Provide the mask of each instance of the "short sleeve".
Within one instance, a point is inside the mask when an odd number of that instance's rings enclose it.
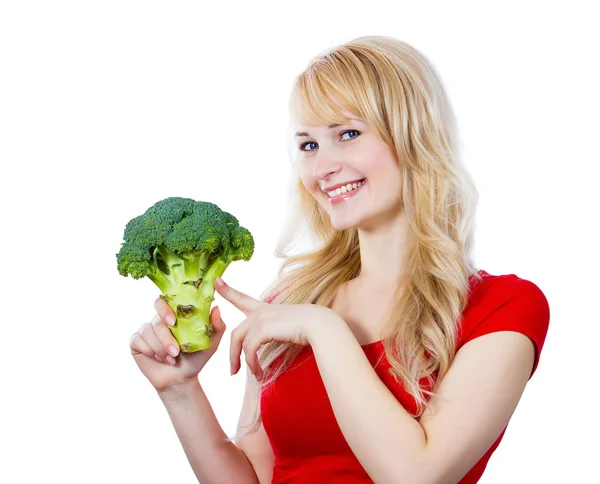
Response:
[[[538,286],[531,282],[513,275],[501,276],[485,291],[480,300],[476,318],[472,318],[465,326],[460,346],[480,336],[500,331],[512,331],[524,334],[533,342],[535,349],[535,357],[530,379],[537,368],[549,326],[550,313],[548,301]]]

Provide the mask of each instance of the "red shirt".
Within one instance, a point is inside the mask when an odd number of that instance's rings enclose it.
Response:
[[[272,483],[314,484],[319,483],[373,483],[349,447],[337,423],[310,346],[306,346],[291,367],[282,374],[271,387],[263,391],[261,398],[261,412],[264,428],[269,438],[275,457]],[[549,324],[549,306],[544,294],[536,285],[513,274],[496,276],[480,270],[483,280],[478,282],[472,278],[471,293],[460,324],[458,339],[458,349],[467,342],[484,334],[507,330],[523,333],[533,341],[536,351],[535,363],[532,374],[536,369]],[[406,410],[415,414],[415,401],[388,372],[390,366],[385,356],[382,341],[361,346],[377,374]],[[505,431],[459,483],[464,484],[476,483],[483,473],[489,459],[503,437]]]

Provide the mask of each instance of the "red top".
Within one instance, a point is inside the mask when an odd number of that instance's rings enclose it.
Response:
[[[373,483],[362,467],[345,440],[336,420],[310,346],[307,346],[290,368],[279,377],[270,389],[265,390],[261,396],[261,412],[263,424],[270,441],[275,457],[272,483],[311,483]],[[544,294],[536,285],[513,274],[496,276],[480,270],[483,280],[472,285],[470,297],[462,318],[458,339],[458,348],[473,339],[485,334],[506,330],[523,333],[533,341],[536,351],[533,373],[537,367],[549,324],[549,306]],[[415,402],[387,371],[391,367],[386,359],[382,341],[361,346],[378,375],[406,410],[414,414]],[[497,440],[460,482],[464,484],[476,483],[481,476],[491,455],[503,438],[504,430]]]

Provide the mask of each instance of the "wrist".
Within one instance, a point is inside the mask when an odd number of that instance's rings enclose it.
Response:
[[[163,389],[157,391],[160,397],[164,401],[174,401],[186,399],[190,394],[196,390],[201,389],[199,381],[197,377],[187,379],[182,382],[171,385]]]
[[[309,343],[313,349],[323,346],[328,346],[340,338],[341,333],[349,331],[347,324],[343,318],[332,310],[328,310],[334,314],[329,314],[329,319],[323,322],[326,324],[311,325],[311,329],[307,335]]]

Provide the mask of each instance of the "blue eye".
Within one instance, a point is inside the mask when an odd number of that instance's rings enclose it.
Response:
[[[351,139],[356,138],[361,133],[357,130],[351,129],[352,130],[347,130],[339,134],[342,136],[346,134],[354,132],[358,134],[357,135],[350,138]]]
[[[314,142],[306,142],[304,143],[303,143],[299,146],[299,150],[302,151],[313,151],[312,149],[308,150],[304,149],[307,145],[313,144],[317,144]]]
[[[343,141],[348,141],[353,139],[359,136],[360,132],[359,131],[354,129],[350,129],[342,132],[339,135],[343,137],[345,134],[352,133],[356,133],[356,135],[349,138],[350,139],[342,140]],[[310,150],[305,149],[306,146],[312,144],[316,145],[318,143],[311,141],[306,141],[308,142],[301,143],[298,147],[300,151],[306,151],[304,152],[314,151],[314,149],[308,149]]]

